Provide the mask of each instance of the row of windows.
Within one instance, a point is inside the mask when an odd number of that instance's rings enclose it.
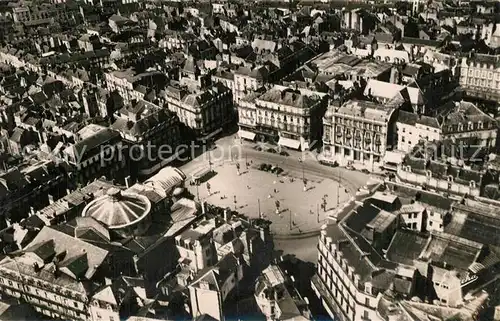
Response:
[[[496,88],[500,89],[500,81],[493,82],[492,80],[488,80],[473,78],[468,78],[467,83],[470,85],[481,86],[483,87]]]
[[[336,117],[333,120],[335,123],[346,126],[359,128],[363,128],[366,130],[381,132],[382,130],[382,126],[363,121],[348,119],[350,118]],[[337,128],[339,127],[338,125]]]
[[[493,72],[490,71],[488,72],[484,70],[475,70],[471,68],[470,68],[468,73],[470,77],[471,76],[475,76],[476,78],[493,79],[495,78],[499,80],[500,80],[500,73],[496,72],[496,77],[494,76]]]

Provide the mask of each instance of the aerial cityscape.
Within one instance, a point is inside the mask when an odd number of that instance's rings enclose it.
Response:
[[[496,0],[175,0],[0,0],[0,321],[51,320],[86,321],[307,321],[500,321],[500,1]]]

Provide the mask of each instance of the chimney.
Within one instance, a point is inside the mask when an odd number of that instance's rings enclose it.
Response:
[[[125,178],[126,187],[129,188],[130,186],[130,175]]]
[[[205,206],[205,201],[202,201],[201,204],[202,214],[205,214],[206,213]]]
[[[224,221],[227,222],[229,218],[228,209],[226,209],[228,208],[224,209]]]

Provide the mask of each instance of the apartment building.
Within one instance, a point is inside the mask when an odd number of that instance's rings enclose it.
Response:
[[[269,75],[269,71],[268,67],[264,66],[259,66],[252,68],[244,67],[240,67],[234,71],[234,83],[233,92],[235,101],[238,105],[243,97],[248,94],[260,88],[268,81]]]
[[[34,307],[37,311],[52,319],[80,320],[85,321],[90,319],[88,303],[92,293],[86,284],[96,279],[100,272],[105,268],[108,251],[49,227],[44,227],[30,244],[17,255],[3,258],[0,262],[0,291],[6,294],[23,300]]]
[[[293,281],[276,265],[269,265],[257,279],[255,286],[255,299],[260,310],[265,316],[267,320],[300,321],[310,320],[311,316],[307,301],[305,301],[294,286]]]
[[[90,135],[90,136],[80,140],[64,149],[63,154],[65,160],[76,169],[75,181],[79,183],[85,183],[94,179],[111,174],[112,177],[120,172],[126,165],[126,160],[123,153],[123,143],[119,132],[108,128],[103,127]]]
[[[180,122],[178,116],[174,113],[166,109],[149,102],[142,100],[128,105],[116,113],[116,119],[111,128],[119,132],[123,140],[129,147],[136,146],[135,148],[138,153],[143,153],[143,157],[134,157],[134,168],[138,174],[145,175],[153,173],[168,164],[184,151],[178,148],[181,142]],[[149,152],[152,157],[147,157],[145,152],[148,147],[150,150]],[[137,147],[140,146],[140,152]]]
[[[253,140],[257,139],[275,142],[279,145],[294,149],[306,150],[313,147],[314,143],[319,139],[322,128],[322,118],[325,112],[327,104],[327,98],[326,94],[304,89],[295,89],[277,85],[261,94],[257,93],[250,94],[241,101],[238,109],[239,117],[239,135],[243,138]]]
[[[364,163],[362,164],[375,166],[374,163],[380,163],[385,153],[386,148],[395,144],[394,125],[396,121],[396,114],[397,106],[392,106],[389,104],[383,105],[369,101],[350,100],[340,106],[329,106],[328,110],[324,118],[323,142],[324,146],[323,156],[326,161],[344,163],[347,161]]]
[[[460,66],[460,79],[459,81],[461,86],[469,96],[482,98],[495,101],[500,100],[500,55],[473,54],[468,57],[461,58]]]
[[[472,144],[490,148],[495,147],[498,133],[498,126],[495,119],[478,108],[475,104],[469,102],[462,101],[458,102],[451,102],[443,106],[437,110],[438,118],[442,119],[441,129],[443,139],[470,141]]]
[[[422,317],[438,320],[443,314],[460,309],[466,318],[474,319],[480,309],[477,303],[482,304],[487,296],[478,291],[488,280],[487,274],[491,267],[488,261],[498,262],[489,252],[496,240],[488,240],[488,236],[471,234],[477,224],[486,225],[491,229],[493,222],[490,217],[480,219],[481,215],[490,215],[491,210],[479,215],[479,204],[470,205],[475,209],[460,205],[459,215],[447,214],[440,231],[434,229],[425,235],[402,217],[410,212],[433,215],[443,211],[448,212],[453,211],[452,201],[442,195],[395,183],[384,185],[390,190],[382,195],[374,195],[355,202],[352,208],[341,213],[331,224],[323,226],[318,245],[318,271],[311,281],[312,287],[325,308],[333,319],[348,320],[422,320]],[[414,220],[417,225],[425,221],[420,217]],[[428,287],[422,288],[416,285],[425,281]],[[415,297],[426,297],[424,302]]]
[[[437,118],[413,113],[400,110],[398,116],[396,124],[397,140],[397,149],[407,153],[413,150],[413,147],[423,140],[430,142],[441,140],[442,134],[441,124],[439,123]]]
[[[226,128],[233,122],[234,118],[233,102],[231,89],[218,82],[213,85],[203,89],[190,89],[186,87],[176,86],[169,86],[166,90],[165,99],[169,109],[177,114],[181,123],[191,129],[195,136],[199,139],[209,139],[222,131]]]
[[[105,78],[106,88],[109,92],[117,91],[123,99],[126,104],[134,100],[138,100],[143,99],[148,90],[148,88],[142,84],[147,81],[152,82],[155,77],[164,77],[163,73],[156,71],[141,73],[137,73],[131,69],[124,70],[120,70],[104,73]]]

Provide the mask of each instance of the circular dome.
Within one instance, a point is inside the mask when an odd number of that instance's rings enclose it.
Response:
[[[131,226],[137,224],[147,217],[151,208],[151,203],[147,197],[135,193],[123,192],[119,189],[113,187],[109,189],[105,195],[98,198],[89,203],[83,210],[83,216],[90,216],[104,224],[110,229],[118,229]]]

